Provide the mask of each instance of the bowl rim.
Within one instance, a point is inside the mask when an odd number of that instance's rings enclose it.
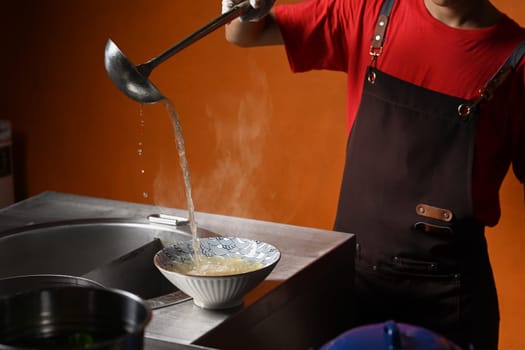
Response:
[[[156,267],[163,272],[172,274],[187,278],[198,279],[213,279],[230,278],[241,277],[268,269],[272,269],[280,260],[282,256],[281,251],[274,245],[270,243],[256,239],[247,238],[235,236],[218,236],[214,237],[199,237],[198,240],[206,240],[220,238],[230,238],[241,239],[254,242],[263,243],[276,250],[277,258],[273,261],[256,269],[245,272],[239,273],[219,275],[197,275],[184,273],[168,269],[162,266],[158,261],[160,255],[169,249],[180,244],[191,244],[193,240],[178,241],[163,248],[156,253],[153,258],[153,262]]]

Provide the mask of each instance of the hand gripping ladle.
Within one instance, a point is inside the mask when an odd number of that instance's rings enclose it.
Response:
[[[165,98],[159,90],[148,78],[154,68],[178,52],[241,15],[250,7],[249,0],[246,0],[236,5],[231,9],[202,27],[159,55],[142,64],[136,66],[128,59],[111,39],[108,39],[105,49],[105,68],[110,78],[123,93],[132,99],[142,104],[152,104],[160,101]]]

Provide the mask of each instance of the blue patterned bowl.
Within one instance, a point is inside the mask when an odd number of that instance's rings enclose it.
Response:
[[[196,275],[187,270],[194,257],[193,241],[180,241],[161,250],[154,256],[154,264],[169,281],[182,291],[192,297],[195,305],[208,309],[222,309],[236,307],[242,305],[244,295],[254,288],[268,276],[280,259],[280,251],[272,245],[260,241],[235,237],[209,237],[198,239],[200,253],[206,258],[221,260],[231,258],[254,264],[254,269],[247,272],[236,272],[220,275]]]

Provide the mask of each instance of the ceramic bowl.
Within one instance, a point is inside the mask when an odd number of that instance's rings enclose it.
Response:
[[[198,306],[208,309],[223,309],[236,307],[242,305],[244,295],[264,280],[274,268],[280,259],[280,251],[272,245],[260,241],[235,237],[207,237],[198,239],[198,246],[201,254],[205,257],[239,258],[258,265],[255,269],[248,272],[236,273],[225,275],[194,275],[184,272],[184,267],[193,261],[194,252],[193,241],[181,241],[160,250],[154,257],[154,264],[165,277],[179,289],[193,298],[193,302]]]

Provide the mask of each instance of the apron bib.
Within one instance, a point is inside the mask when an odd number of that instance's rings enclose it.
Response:
[[[358,244],[357,256],[369,263],[371,268],[403,261],[416,261],[422,270],[435,271],[449,271],[457,269],[459,241],[466,235],[483,235],[482,226],[474,222],[471,195],[471,173],[477,116],[473,115],[468,118],[459,118],[456,110],[465,101],[415,86],[371,68],[368,73],[376,78],[366,81],[359,111],[348,142],[347,154],[335,227],[339,231],[355,233]]]

